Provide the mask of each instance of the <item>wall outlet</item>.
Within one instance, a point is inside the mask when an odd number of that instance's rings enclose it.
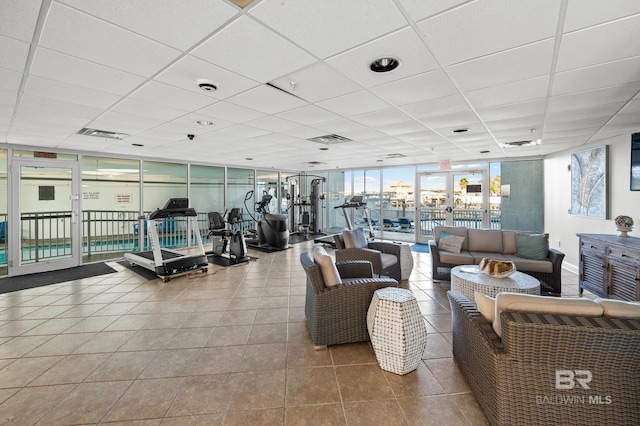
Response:
[[[561,246],[561,242],[559,239],[557,242],[557,246],[560,247]]]

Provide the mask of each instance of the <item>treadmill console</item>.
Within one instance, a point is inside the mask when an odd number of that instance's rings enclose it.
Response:
[[[188,208],[189,202],[189,198],[170,198],[161,209],[157,209],[149,215],[149,219],[161,219],[171,217],[178,217],[197,216],[196,211],[192,208]]]

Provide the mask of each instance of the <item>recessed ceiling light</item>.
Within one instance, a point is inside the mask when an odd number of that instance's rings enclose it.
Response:
[[[245,158],[245,160],[251,161],[254,159],[250,157],[246,157],[248,158]]]
[[[330,149],[326,147],[322,147],[320,148],[319,149],[319,150],[326,151],[327,151]]]
[[[381,159],[379,159],[375,161],[379,162],[383,162],[383,160]]]
[[[480,151],[481,154],[485,154],[491,152],[488,150],[484,150]]]
[[[204,120],[197,120],[196,123],[203,126],[210,126],[214,124],[212,121]]]
[[[211,91],[215,91],[217,90],[217,86],[212,82],[208,80],[203,79],[199,79],[198,82],[198,86],[201,90],[210,92]]]
[[[143,144],[135,143],[130,144],[133,146],[140,147],[144,146]]]
[[[390,57],[385,57],[374,60],[370,65],[370,71],[381,73],[385,72],[389,72],[395,69],[399,66],[399,62],[397,59]]]
[[[455,129],[451,131],[454,133],[462,133],[467,132],[470,130],[467,128],[461,128],[459,129]]]
[[[536,140],[526,140],[508,142],[501,145],[506,148],[521,147],[540,145],[541,141],[542,140],[538,139]]]

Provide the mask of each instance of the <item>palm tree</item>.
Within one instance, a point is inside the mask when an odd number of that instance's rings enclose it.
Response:
[[[467,187],[468,183],[468,179],[466,177],[462,177],[459,182],[459,186],[463,192],[464,191],[465,191]]]

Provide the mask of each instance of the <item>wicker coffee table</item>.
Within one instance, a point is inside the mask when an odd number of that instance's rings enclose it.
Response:
[[[463,266],[457,266],[451,269],[451,289],[460,292],[470,301],[475,304],[474,291],[493,297],[500,292],[510,292],[540,295],[540,283],[538,279],[524,273],[516,271],[508,277],[502,278],[496,278],[481,272],[477,266],[467,265]]]

